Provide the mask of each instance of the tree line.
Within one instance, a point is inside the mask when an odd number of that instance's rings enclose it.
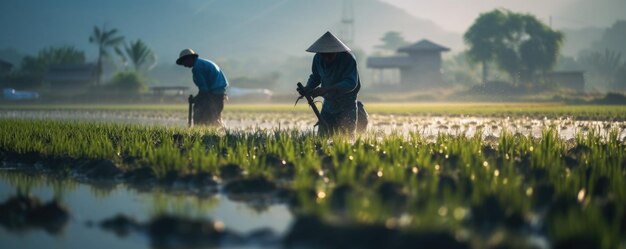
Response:
[[[145,88],[144,74],[155,66],[157,61],[156,55],[145,42],[140,39],[126,41],[125,37],[115,28],[108,28],[104,25],[101,27],[95,26],[88,38],[89,42],[97,47],[97,58],[95,64],[95,75],[92,87],[107,85],[111,88],[123,91],[126,87],[130,91],[139,91]],[[63,65],[83,65],[87,64],[85,52],[70,45],[54,46],[41,49],[36,55],[27,55],[22,59],[18,69],[5,76],[3,80],[5,85],[23,89],[38,89],[45,86],[45,78],[51,67]],[[115,64],[121,61],[122,69],[117,71],[110,82],[103,83],[104,67],[106,61]]]
[[[463,39],[468,49],[447,60],[444,64],[444,69],[455,83],[467,85],[482,84],[495,80],[501,80],[500,71],[504,74],[515,84],[523,84],[527,85],[540,83],[544,73],[554,70],[584,71],[586,80],[590,90],[613,91],[621,91],[626,90],[626,58],[622,55],[626,54],[626,21],[617,21],[611,27],[607,28],[601,38],[592,44],[590,48],[580,51],[576,57],[568,57],[561,54],[561,50],[566,39],[564,33],[553,29],[531,14],[516,13],[505,9],[496,9],[491,11],[480,14],[474,22],[463,35]],[[394,52],[399,48],[409,44],[399,31],[389,31],[380,39],[382,43],[374,48],[384,53]],[[480,70],[476,70],[475,66],[480,66]]]

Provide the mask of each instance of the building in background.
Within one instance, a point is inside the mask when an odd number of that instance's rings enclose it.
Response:
[[[431,88],[440,87],[443,82],[441,73],[442,61],[441,53],[449,51],[450,49],[437,44],[425,39],[408,46],[402,47],[397,50],[398,55],[385,57],[369,57],[367,61],[367,67],[374,69],[379,77],[375,79],[381,83],[388,81],[384,77],[386,71],[399,71],[399,76],[395,81],[403,86],[407,88]]]
[[[96,81],[97,73],[96,75],[97,68],[95,64],[91,63],[85,64],[68,64],[51,66],[48,71],[45,77],[44,81],[48,83],[52,89],[67,89],[74,88],[72,89],[93,85]]]

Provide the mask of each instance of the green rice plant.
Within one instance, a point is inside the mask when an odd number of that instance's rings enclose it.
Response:
[[[544,128],[539,139],[502,129],[495,137],[480,130],[471,135],[462,132],[455,134],[441,133],[431,138],[422,136],[418,131],[405,134],[393,133],[389,135],[373,132],[351,139],[339,136],[324,138],[313,133],[294,130],[221,131],[205,128],[191,129],[119,124],[59,121],[4,120],[0,121],[0,155],[7,159],[22,155],[40,155],[45,165],[48,159],[66,158],[81,159],[105,159],[113,161],[126,171],[142,167],[151,167],[159,178],[172,171],[182,174],[209,173],[219,175],[221,167],[230,164],[239,165],[248,176],[263,176],[294,192],[298,199],[297,214],[316,214],[325,220],[361,224],[376,224],[416,231],[434,229],[454,232],[471,230],[502,229],[529,223],[529,217],[537,217],[545,223],[546,237],[554,243],[588,232],[603,248],[615,248],[624,238],[619,222],[624,220],[626,197],[625,167],[626,147],[617,128],[608,131],[598,128],[580,131],[570,141],[560,138],[558,126]],[[337,210],[337,197],[345,202],[341,210]],[[610,217],[602,213],[605,208],[614,211]],[[69,164],[67,171],[78,165]],[[346,187],[345,193],[337,190]]]

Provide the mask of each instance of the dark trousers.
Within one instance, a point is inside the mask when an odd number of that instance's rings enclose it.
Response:
[[[358,100],[355,107],[339,112],[335,113],[331,113],[323,109],[321,113],[322,118],[325,120],[329,127],[325,127],[320,124],[318,131],[320,135],[332,135],[337,133],[352,136],[354,136],[356,132],[365,132],[367,127],[368,121],[368,114],[365,110],[363,104]]]
[[[223,94],[205,93],[201,92],[194,99],[194,112],[193,119],[195,125],[207,125],[214,126],[223,127],[223,123],[221,118],[221,114],[223,110],[226,97],[225,93]]]

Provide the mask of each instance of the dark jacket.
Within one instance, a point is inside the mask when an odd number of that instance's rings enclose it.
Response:
[[[332,113],[336,113],[353,110],[356,106],[356,100],[360,87],[360,82],[356,60],[353,54],[349,52],[337,53],[336,59],[328,65],[324,62],[319,53],[314,56],[312,67],[312,72],[307,83],[307,88],[315,88],[321,84],[322,87],[337,86],[338,91],[324,94],[324,103],[322,108],[322,112]]]

